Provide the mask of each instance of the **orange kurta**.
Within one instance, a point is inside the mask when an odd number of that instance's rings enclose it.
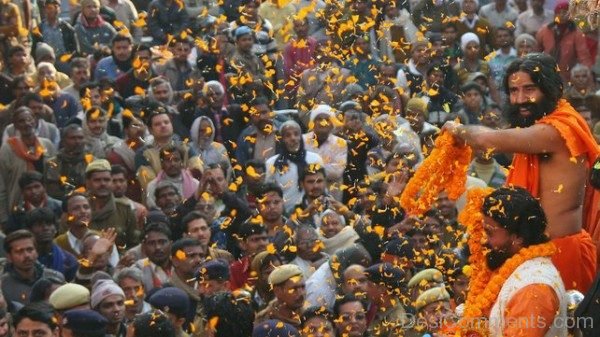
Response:
[[[559,301],[555,292],[550,286],[543,284],[531,284],[517,291],[508,302],[504,314],[504,321],[508,322],[502,331],[502,336],[527,337],[544,337],[553,321],[559,309]]]
[[[584,232],[564,238],[553,240],[559,250],[552,260],[559,271],[567,289],[576,289],[585,293],[593,281],[596,274],[596,248],[588,234]],[[600,154],[600,149],[585,121],[575,109],[565,100],[561,99],[554,111],[536,122],[551,125],[560,133],[572,157],[586,156],[588,166],[589,168]],[[540,179],[539,172],[539,156],[535,154],[524,154],[515,154],[510,172],[507,179],[507,184],[524,187],[535,197],[539,196]],[[585,198],[584,205],[583,223],[585,230],[596,226],[592,219],[597,212],[597,207],[593,207],[593,198]],[[589,191],[585,195],[593,195]]]

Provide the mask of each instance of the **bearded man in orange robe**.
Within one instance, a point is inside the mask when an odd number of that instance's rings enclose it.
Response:
[[[508,98],[506,118],[512,127],[506,129],[495,130],[480,126],[470,125],[466,126],[453,122],[445,123],[444,129],[450,131],[458,141],[464,142],[477,150],[515,154],[506,184],[525,188],[540,201],[548,219],[547,233],[558,248],[558,252],[552,259],[562,278],[566,289],[576,289],[584,293],[589,289],[596,274],[597,259],[595,243],[585,229],[595,228],[597,220],[589,220],[596,217],[598,205],[591,205],[593,191],[588,187],[589,171],[600,151],[585,121],[562,96],[563,84],[555,60],[547,55],[535,53],[515,61],[508,66],[504,81],[504,89]]]

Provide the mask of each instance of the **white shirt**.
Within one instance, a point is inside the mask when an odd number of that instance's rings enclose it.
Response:
[[[286,212],[292,211],[294,206],[302,201],[302,199],[304,192],[300,190],[298,183],[299,175],[298,169],[296,164],[292,162],[288,162],[287,170],[280,172],[275,168],[275,162],[279,155],[274,155],[266,161],[266,176],[265,181],[277,183],[282,188],[283,192],[284,205]],[[322,158],[314,152],[306,151],[305,160],[307,164],[317,164],[324,165]]]
[[[316,153],[321,157],[324,163],[325,170],[328,181],[341,181],[347,162],[347,154],[348,150],[347,143],[343,138],[330,134],[325,142],[318,146],[315,133],[311,131],[303,135],[303,139],[306,150]]]

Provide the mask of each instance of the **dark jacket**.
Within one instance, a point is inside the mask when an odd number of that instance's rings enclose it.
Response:
[[[8,264],[4,269],[4,273],[0,278],[3,293],[7,303],[19,303],[24,305],[29,303],[29,299],[33,285],[36,281],[43,277],[52,277],[60,280],[64,280],[64,276],[59,272],[46,268],[40,263],[36,261],[34,266],[35,270],[35,275],[33,280],[25,280],[16,272],[12,264]]]
[[[148,7],[148,27],[150,34],[154,39],[154,44],[164,44],[167,40],[167,33],[176,36],[189,26],[189,17],[186,11],[185,7],[180,7],[177,1],[173,1],[169,4],[164,0],[153,0]]]

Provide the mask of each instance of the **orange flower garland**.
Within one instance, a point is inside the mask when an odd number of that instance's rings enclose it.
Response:
[[[468,169],[471,158],[471,148],[467,146],[462,146],[455,143],[454,138],[449,132],[442,132],[437,138],[435,142],[435,146],[431,153],[423,162],[414,175],[409,181],[400,198],[400,203],[409,215],[419,215],[430,209],[433,203],[441,191],[446,190],[450,199],[456,200],[464,193]]]
[[[485,238],[485,233],[483,229],[483,216],[481,210],[484,199],[493,190],[489,188],[483,189],[479,188],[468,192],[468,203],[459,216],[459,222],[466,226],[469,237],[468,243],[471,254],[469,260],[472,271],[463,316],[457,325],[458,329],[455,335],[456,337],[479,336],[488,336],[489,332],[483,318],[488,316],[491,309],[495,302],[502,287],[506,281],[521,264],[528,260],[539,257],[550,257],[556,252],[556,248],[552,242],[522,248],[519,252],[510,258],[493,274],[487,267],[485,253],[483,245]]]

